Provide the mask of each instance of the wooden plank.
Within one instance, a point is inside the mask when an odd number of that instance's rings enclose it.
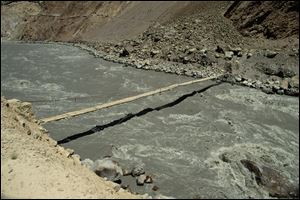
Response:
[[[41,118],[41,123],[47,123],[53,121],[57,121],[63,119],[67,119],[76,116],[106,108],[112,107],[113,106],[122,104],[153,95],[159,93],[160,93],[174,89],[180,86],[184,86],[192,84],[209,80],[214,79],[215,79],[221,75],[216,75],[218,76],[209,77],[201,79],[194,80],[182,83],[176,84],[161,88],[148,92],[118,100],[107,103],[101,104],[91,107],[79,110],[66,113],[55,116],[49,117],[42,119]]]

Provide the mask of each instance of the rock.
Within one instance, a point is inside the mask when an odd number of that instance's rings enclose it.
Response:
[[[121,184],[121,188],[126,190],[127,189],[130,187],[128,186],[130,185],[126,184],[127,185]]]
[[[258,80],[258,81],[255,82],[255,87],[257,88],[261,88],[262,84],[262,82]]]
[[[216,53],[215,56],[215,58],[220,58],[220,54]]]
[[[197,51],[197,49],[195,48],[190,49],[188,50],[188,54],[191,54]]]
[[[229,158],[229,157],[228,153],[224,153],[220,155],[220,159],[224,162],[230,163],[231,161]]]
[[[159,190],[159,187],[155,185],[152,187],[153,192],[154,191],[155,191]]]
[[[93,169],[94,171],[98,176],[105,177],[109,180],[111,181],[115,181],[115,182],[120,180],[121,175],[123,175],[122,169],[121,168],[117,162],[112,160],[108,158],[106,158],[102,160],[95,160]]]
[[[119,57],[125,57],[129,55],[129,51],[127,49],[123,48],[119,53]]]
[[[242,57],[243,55],[243,53],[242,52],[238,52],[237,55],[238,57]]]
[[[117,192],[121,189],[121,186],[119,185],[117,185],[112,188]]]
[[[183,64],[187,64],[188,63],[190,59],[188,57],[184,57],[183,60]],[[178,74],[180,74],[179,72]]]
[[[268,192],[271,197],[286,198],[291,198],[299,196],[299,186],[297,186],[291,182],[290,182],[288,178],[284,176],[279,172],[278,171],[266,166],[262,165],[260,165],[252,161],[245,159],[240,161],[246,169],[247,168],[251,174],[252,172],[255,176],[255,180],[257,184],[258,185]]]
[[[149,175],[147,175],[145,181],[145,183],[153,183],[153,180],[151,176]]]
[[[141,175],[137,177],[136,180],[137,185],[144,185],[144,183],[146,179],[146,175]]]
[[[126,176],[131,175],[131,171],[127,169],[122,169],[123,175],[124,176]]]
[[[245,79],[242,83],[243,85],[248,86],[248,81],[246,80]]]
[[[247,59],[253,56],[253,54],[251,53],[247,53],[246,56]]]
[[[145,172],[142,166],[140,165],[138,165],[134,167],[131,172],[132,176],[135,176],[133,177],[138,176],[144,174]]]
[[[152,50],[150,53],[152,57],[160,53],[160,51],[158,50]]]
[[[283,89],[288,89],[289,85],[289,81],[287,79],[283,79],[280,83],[280,87]]]
[[[295,76],[293,76],[289,82],[289,86],[292,88],[298,88],[299,90],[299,76],[297,75]]]
[[[218,45],[216,50],[214,50],[218,53],[220,53],[224,54],[224,52],[223,48],[222,48],[219,46]]]
[[[94,162],[90,159],[86,158],[88,159],[85,159],[82,161],[81,162],[82,165],[90,169],[91,170],[93,170],[94,164]]]
[[[263,86],[262,89],[263,92],[267,94],[274,94],[273,90],[271,88]]]
[[[68,152],[67,158],[68,157],[74,154],[74,150],[69,148],[64,149]]]
[[[225,51],[225,57],[223,58],[231,60],[234,54],[232,51]]]
[[[277,94],[282,95],[284,94],[284,90],[282,89],[278,90],[277,89]]]
[[[276,85],[272,85],[274,86],[272,88],[275,93],[279,90],[280,90],[280,87]]]
[[[289,78],[294,76],[297,74],[292,70],[284,67],[283,69],[283,67],[279,67],[276,74],[275,75],[280,77],[283,78],[289,77]]]
[[[225,68],[225,72],[230,73],[232,73],[232,63],[230,61],[226,61],[225,63],[224,70]]]
[[[268,50],[267,50],[264,55],[269,58],[274,58],[278,53],[274,51]]]
[[[241,82],[242,80],[243,79],[237,76],[235,78],[236,82]]]
[[[239,55],[237,54],[241,53],[242,49],[239,47],[235,47],[237,48],[230,48],[230,49],[234,54],[235,55]]]
[[[76,154],[74,154],[70,157],[72,157],[75,163],[81,163],[80,160],[80,155]]]
[[[200,54],[202,55],[206,55],[207,51],[206,49],[202,49],[201,51],[200,49]]]
[[[299,96],[299,89],[294,88],[290,88],[285,90],[284,89],[284,94],[292,96]]]

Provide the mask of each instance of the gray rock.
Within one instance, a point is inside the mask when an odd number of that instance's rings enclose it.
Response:
[[[293,77],[292,77],[290,81],[289,82],[289,86],[292,88],[299,88],[299,76],[297,75]]]
[[[218,46],[217,47],[216,52],[219,53],[224,53],[224,51],[222,47]]]
[[[237,54],[241,53],[242,49],[239,47],[235,47],[237,48],[233,48],[229,49],[235,54],[233,55],[239,55]]]
[[[265,87],[262,87],[262,91],[267,94],[274,94],[273,90],[271,88],[267,87],[263,86]]]
[[[247,53],[246,55],[247,59],[253,56],[253,54],[251,53]]]
[[[223,58],[231,60],[234,54],[232,51],[225,51],[225,57]]]
[[[216,53],[215,56],[215,58],[220,58],[220,54]]]
[[[108,158],[106,158],[102,160],[95,160],[93,169],[94,171],[98,176],[105,177],[109,180],[112,181],[118,181],[123,174],[123,172],[121,168],[117,162],[112,160]]]
[[[295,96],[299,96],[299,89],[294,88],[291,88],[284,90],[284,92],[286,95]]]
[[[82,161],[81,162],[82,165],[92,170],[93,170],[94,164],[94,162],[90,159],[86,158],[88,159],[86,159]]]
[[[122,169],[123,175],[124,176],[126,176],[131,175],[131,171],[127,169]]]
[[[202,49],[201,51],[200,49],[200,54],[202,55],[206,55],[207,51],[206,49]]]
[[[269,58],[274,58],[278,53],[274,51],[268,50],[267,50],[264,55]]]
[[[152,58],[155,54],[156,55],[160,53],[160,51],[158,50],[152,50],[151,53]]]
[[[237,55],[238,57],[242,57],[243,55],[243,53],[242,52],[238,52]]]
[[[119,53],[120,58],[121,57],[124,57],[129,55],[129,51],[127,49],[123,48]]]
[[[195,48],[190,49],[188,50],[188,54],[191,54],[197,51],[197,49]]]
[[[239,77],[235,77],[236,82],[241,82],[242,80],[243,79]]]
[[[269,167],[257,163],[250,160],[244,159],[245,160],[241,160],[241,162],[246,169],[255,176],[255,180],[258,186],[265,190],[269,193],[270,197],[287,198],[294,198],[299,196],[299,186],[291,182],[290,182],[288,178],[284,176],[278,171]]]
[[[131,172],[132,176],[135,176],[133,177],[141,175],[145,173],[143,166],[139,165],[138,165],[134,167]]]
[[[147,175],[145,181],[143,182],[148,183],[153,183],[153,180],[151,176]]]
[[[284,94],[284,90],[282,89],[278,90],[275,92],[280,95],[283,95]]]
[[[246,80],[245,79],[242,83],[243,85],[248,86],[248,83],[250,83]]]
[[[225,64],[224,68],[227,73],[232,73],[232,63],[230,61],[226,61]]]
[[[137,185],[144,185],[144,183],[146,179],[146,175],[141,175],[137,177],[136,180]]]

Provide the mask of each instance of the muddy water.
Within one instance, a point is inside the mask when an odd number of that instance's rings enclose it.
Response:
[[[134,186],[134,179],[130,177],[122,178],[123,183],[128,183],[137,192],[146,192],[153,196],[158,194],[178,198],[269,198],[268,193],[256,184],[251,175],[240,163],[240,159],[248,159],[275,169],[295,183],[299,183],[299,98],[266,94],[256,90],[227,84],[222,84],[211,88],[200,94],[192,95],[172,107],[166,107],[158,111],[153,111],[90,135],[73,140],[62,145],[73,149],[83,158],[99,159],[109,155],[123,166],[130,167],[140,163],[144,166],[146,173],[152,174],[155,183],[139,187]],[[152,90],[164,86],[189,80],[190,78],[150,71],[139,70],[97,59],[82,50],[69,46],[60,45],[24,44],[3,41],[1,45],[1,94],[9,98],[16,98],[26,101],[33,101],[34,111],[39,118],[46,117],[114,100]],[[69,136],[86,131],[97,125],[104,125],[128,115],[139,112],[146,108],[155,108],[170,103],[183,96],[213,83],[207,82],[185,87],[172,91],[108,109],[57,122],[52,122],[45,125],[54,139],[61,140]],[[159,191],[150,190],[154,185],[159,186]]]

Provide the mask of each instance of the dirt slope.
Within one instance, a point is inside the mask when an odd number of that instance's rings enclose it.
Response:
[[[1,97],[1,198],[102,198],[141,198],[141,196],[137,196],[117,187],[115,183],[105,181],[94,173],[80,164],[79,158],[60,146],[46,134],[44,129],[38,125],[32,113],[30,104],[13,101],[7,101]]]
[[[18,2],[1,6],[1,12],[10,14],[1,15],[1,20],[7,25],[3,28],[3,32],[15,22],[13,15],[18,12],[22,14],[22,11],[27,9],[28,5],[35,7],[40,11],[37,13],[25,13],[19,21],[24,21],[24,26],[20,26],[20,30],[16,30],[17,34],[7,33],[2,36],[8,35],[12,38],[31,40],[72,41],[76,40],[95,41],[114,41],[134,38],[143,32],[150,26],[157,22],[162,23],[179,16],[188,15],[199,7],[199,2],[189,2],[191,1],[181,2],[147,1],[67,1],[45,1],[41,3],[31,2]],[[15,11],[11,8],[17,8]]]
[[[293,36],[298,37],[299,31],[299,1],[237,1],[231,5],[224,16],[232,20],[234,24],[241,33],[245,36],[249,36],[264,37],[270,39],[287,38],[285,37]]]

